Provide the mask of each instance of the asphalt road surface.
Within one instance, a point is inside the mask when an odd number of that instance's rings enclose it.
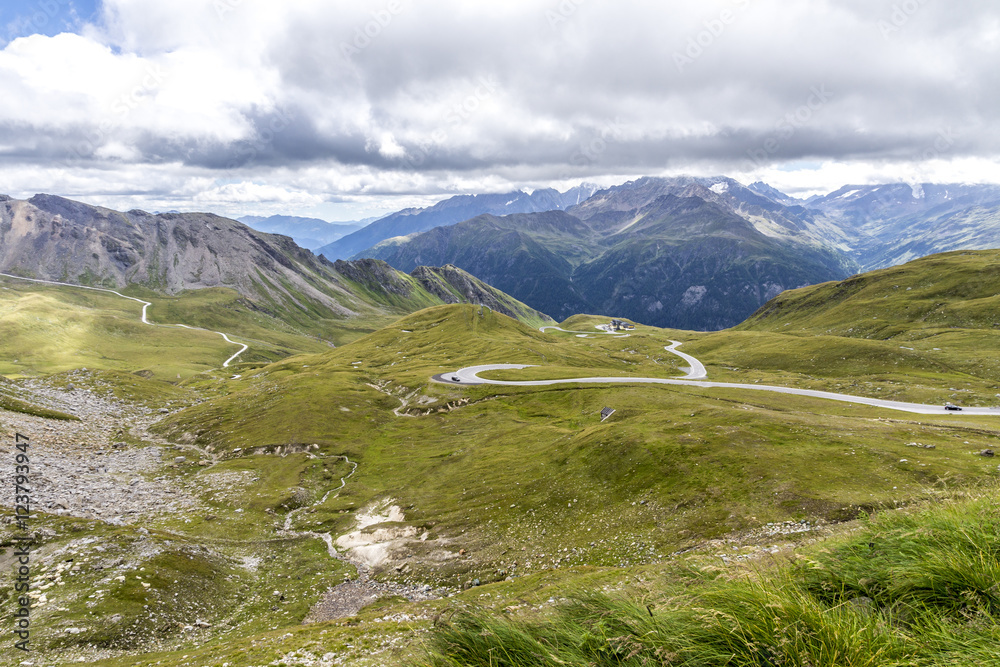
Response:
[[[680,343],[672,340],[672,345],[665,349],[685,359],[691,365],[684,378],[614,377],[590,377],[566,379],[519,381],[495,380],[478,377],[480,373],[495,370],[517,370],[534,366],[522,364],[491,364],[468,367],[449,373],[434,375],[433,380],[450,384],[470,386],[486,384],[512,386],[547,386],[561,384],[659,384],[705,388],[739,389],[755,391],[765,391],[824,399],[871,406],[918,414],[933,415],[955,414],[960,415],[981,415],[1000,416],[1000,408],[963,407],[961,411],[948,411],[941,405],[921,404],[887,400],[823,391],[757,384],[715,382],[700,380],[708,375],[704,365],[695,358],[675,350]]]

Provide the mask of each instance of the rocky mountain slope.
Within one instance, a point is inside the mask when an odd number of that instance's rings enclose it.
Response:
[[[832,220],[854,238],[849,242],[850,253],[865,270],[901,264],[915,258],[946,251],[1000,248],[1000,186],[989,185],[941,184],[898,184],[845,186],[828,195],[810,199],[805,205]]]
[[[476,303],[526,323],[542,325],[556,323],[549,316],[529,307],[497,289],[479,280],[467,272],[451,264],[441,267],[418,266],[410,275],[416,279],[424,289],[448,304],[467,303]]]
[[[603,312],[618,312],[639,322],[655,321],[662,326],[708,330],[727,328],[743,320],[753,304],[762,304],[784,290],[851,275],[851,267],[836,250],[802,239],[802,235],[787,233],[772,236],[761,232],[755,225],[722,203],[708,202],[701,198],[663,195],[627,216],[634,220],[608,239],[610,247],[596,259],[578,267],[573,276],[574,283],[581,285]]]
[[[596,193],[592,198],[567,211],[573,215],[594,224],[602,225],[617,232],[634,221],[628,215],[662,196],[695,197],[717,205],[749,222],[758,232],[768,237],[808,245],[827,250],[848,251],[854,235],[838,221],[805,206],[803,202],[790,198],[763,184],[747,187],[732,179],[724,177],[703,178],[682,176],[671,178],[643,178]],[[858,265],[847,256],[838,259],[845,270],[855,271]]]
[[[646,324],[692,329],[718,329],[736,324],[782,290],[849,276],[857,266],[826,238],[839,232],[826,218],[798,206],[789,208],[727,179],[647,179],[604,190],[564,212],[556,211],[500,217],[485,215],[454,225],[403,238],[390,239],[361,254],[383,259],[405,272],[421,264],[454,264],[556,318],[587,312],[627,317]]]
[[[49,195],[37,195],[26,202],[5,197],[0,203],[0,272],[48,280],[119,289],[134,284],[168,294],[209,287],[234,288],[252,307],[285,321],[304,323],[314,326],[328,320],[403,314],[447,302],[424,289],[419,281],[380,263],[332,263],[297,246],[289,237],[258,232],[238,222],[207,213],[170,213],[154,215],[137,209],[124,213]],[[470,301],[491,289],[470,277],[465,283],[474,291],[465,296],[456,286],[450,299]],[[490,294],[490,303],[511,305],[505,312],[531,311],[502,294]],[[531,313],[532,321],[544,315]]]
[[[449,198],[430,207],[419,209],[405,209],[384,217],[356,232],[321,248],[317,252],[331,259],[342,259],[349,258],[386,239],[422,232],[442,225],[451,225],[482,214],[502,215],[553,210],[562,210],[586,200],[598,188],[585,184],[561,193],[553,189],[540,189],[529,194],[522,191],[498,194],[462,195]]]
[[[804,205],[804,200],[798,199],[790,196],[764,182],[758,181],[746,186],[749,190],[781,204],[788,206]]]
[[[367,253],[385,260],[401,270],[410,271],[425,263],[424,258],[448,258],[442,263],[460,267],[504,291],[560,320],[579,312],[588,312],[589,306],[585,296],[571,281],[573,264],[559,253],[560,246],[595,234],[586,225],[562,211],[502,217],[483,215],[455,225],[436,228],[405,241],[396,242],[391,240],[377,246]]]
[[[356,287],[374,294],[387,293],[391,303],[394,296],[401,308],[413,300],[416,294],[426,294],[437,302],[433,305],[468,303],[486,306],[495,311],[531,325],[553,324],[554,320],[462,270],[452,265],[441,267],[418,266],[408,276],[394,269],[384,261],[373,259],[361,259],[352,261],[337,260],[334,264],[336,271]]]

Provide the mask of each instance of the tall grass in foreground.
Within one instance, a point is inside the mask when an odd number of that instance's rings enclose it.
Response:
[[[918,512],[889,511],[874,516],[856,535],[830,543],[803,561],[746,576],[704,576],[693,585],[663,587],[661,602],[653,608],[623,597],[583,596],[560,608],[550,619],[525,621],[498,617],[485,612],[466,613],[435,629],[426,663],[438,667],[477,665],[494,667],[686,665],[833,667],[913,665],[1000,665],[1000,504],[993,489],[972,496],[940,503]]]

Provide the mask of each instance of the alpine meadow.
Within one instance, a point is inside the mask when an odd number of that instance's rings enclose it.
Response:
[[[514,0],[502,3],[384,1],[12,0],[0,15],[0,301],[0,664],[30,667],[646,667],[941,667],[1000,664],[1000,88],[995,85],[1000,8],[972,0],[955,3],[825,0],[797,7],[771,0],[707,3]]]

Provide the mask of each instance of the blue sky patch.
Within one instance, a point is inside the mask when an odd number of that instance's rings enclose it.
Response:
[[[17,38],[37,34],[52,36],[64,32],[77,32],[83,24],[95,20],[99,12],[100,0],[4,0],[0,5],[0,43],[4,44]]]

